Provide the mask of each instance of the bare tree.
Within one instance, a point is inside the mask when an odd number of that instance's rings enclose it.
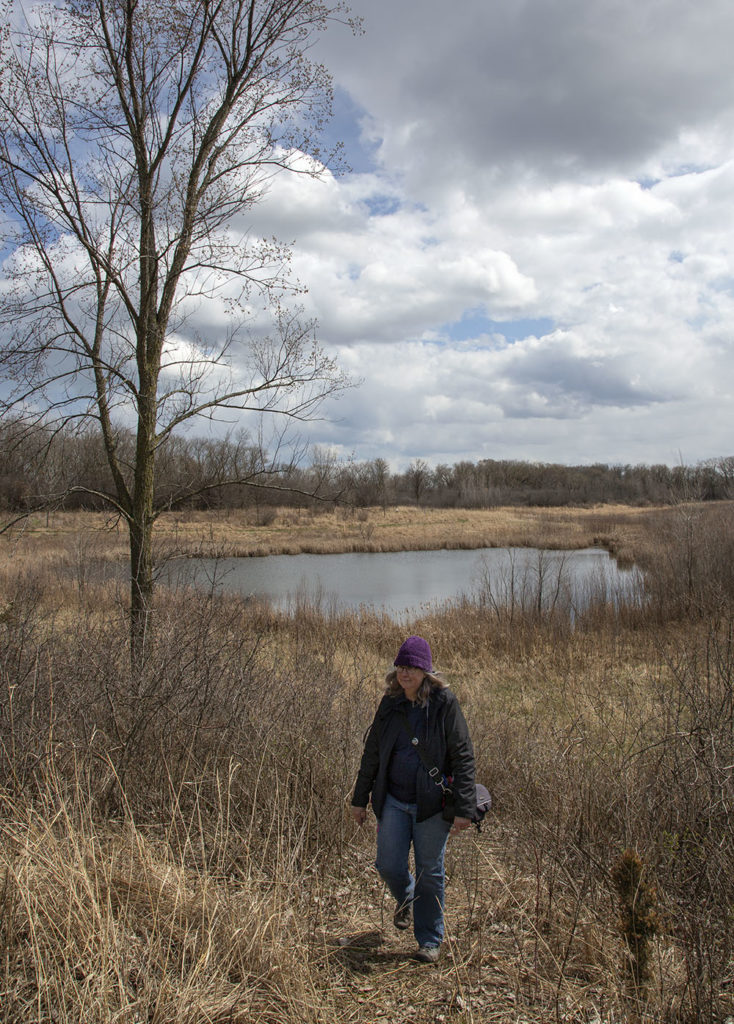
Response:
[[[277,243],[248,238],[247,211],[263,196],[270,176],[283,169],[318,174],[317,132],[331,105],[330,79],[325,69],[307,58],[316,35],[332,20],[348,15],[341,0],[87,0],[62,0],[44,7],[10,7],[0,51],[0,202],[4,211],[5,251],[0,368],[10,385],[1,395],[4,409],[45,426],[98,423],[113,484],[103,496],[124,516],[130,536],[132,657],[138,665],[144,660],[153,588],[152,528],[160,509],[155,500],[156,453],[176,429],[193,419],[247,410],[301,420],[311,416],[325,397],[349,383],[315,343],[312,324],[303,324],[297,314],[277,306],[271,333],[243,328],[257,293],[272,310],[275,292],[286,284],[287,250]],[[228,300],[234,317],[226,331],[211,321],[197,331],[214,297]],[[134,432],[133,453],[121,438]]]
[[[417,504],[420,504],[422,497],[429,486],[431,479],[431,471],[427,462],[420,458],[416,458],[411,461],[405,475],[406,481]]]

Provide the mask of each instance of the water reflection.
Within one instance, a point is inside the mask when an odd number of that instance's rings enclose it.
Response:
[[[464,597],[493,605],[539,601],[544,608],[561,601],[567,607],[584,608],[592,591],[606,593],[611,600],[634,595],[639,585],[639,575],[636,569],[621,569],[606,551],[594,548],[575,551],[552,551],[524,548],[498,549],[418,551],[390,553],[352,553],[333,555],[289,555],[254,558],[180,560],[168,567],[168,582],[192,582],[197,585],[264,598],[285,610],[301,595],[325,599],[337,607],[352,608],[369,607],[398,617],[418,613],[421,609]]]

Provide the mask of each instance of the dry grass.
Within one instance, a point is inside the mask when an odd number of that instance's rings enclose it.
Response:
[[[729,809],[734,799],[734,632],[728,577],[711,567],[728,564],[730,522],[702,515],[691,534],[688,512],[605,510],[509,515],[503,528],[530,537],[574,535],[583,520],[591,536],[629,538],[659,570],[652,582],[676,600],[623,609],[602,600],[574,623],[560,614],[501,613],[466,603],[432,611],[404,627],[427,635],[470,720],[480,778],[490,785],[496,806],[482,835],[466,834],[448,846],[447,954],[437,969],[412,962],[410,938],[391,930],[391,906],[374,871],[374,822],[356,831],[346,813],[363,736],[403,629],[388,619],[301,603],[292,617],[238,600],[183,592],[162,598],[152,663],[144,677],[130,678],[123,597],[112,583],[98,584],[89,566],[125,540],[111,541],[95,517],[59,519],[54,531],[5,540],[0,637],[0,1020],[2,1024],[263,1022],[267,1024],[448,1024],[642,1021],[713,1024],[734,1015],[731,907],[734,903],[734,838]],[[662,927],[651,948],[651,979],[643,991],[631,989],[610,870],[626,846],[636,848],[656,883]],[[325,539],[336,518],[321,523]]]
[[[502,861],[501,844],[467,836],[449,855],[449,931],[444,960],[438,969],[420,967],[409,959],[409,943],[393,934],[388,924],[392,909],[370,873],[372,835],[357,836],[351,846],[351,863],[343,875],[321,882],[311,871],[288,875],[241,864],[236,875],[221,874],[214,865],[191,867],[192,853],[173,854],[168,843],[151,838],[130,819],[117,826],[98,823],[84,813],[85,792],[62,795],[55,783],[34,806],[5,802],[0,874],[3,879],[3,923],[2,1020],[17,1022],[55,1021],[268,1022],[401,1022],[531,1020],[562,1005],[565,1019],[584,1019],[594,1001],[588,978],[579,982],[565,969],[554,979],[559,957],[546,938],[539,942],[535,920],[535,879],[519,876]],[[594,950],[593,976],[598,986],[613,966],[614,940],[589,924],[584,943],[603,943]],[[192,845],[199,846],[199,831],[191,821]]]
[[[195,820],[187,824],[187,843],[178,855],[160,838],[151,838],[128,817],[121,825],[98,823],[91,812],[87,791],[78,785],[67,794],[53,774],[33,805],[4,799],[0,875],[4,879],[2,935],[5,952],[2,1019],[17,1021],[276,1021],[293,1018],[325,1020],[323,1000],[314,998],[312,977],[303,950],[308,948],[307,921],[301,912],[304,899],[296,878],[274,878],[257,864],[243,862],[236,883],[229,882],[216,863],[196,865],[187,846],[202,849]],[[321,1008],[312,1016],[300,1010],[311,1004]]]
[[[243,511],[167,513],[159,518],[156,529],[157,544],[167,554],[237,557],[305,553],[377,552],[426,549],[525,546],[570,549],[599,545],[629,554],[645,534],[647,522],[661,515],[659,509],[607,505],[587,508],[455,510],[392,508],[300,510],[276,509],[262,526],[253,512]],[[94,512],[56,512],[48,516],[37,514],[0,537],[1,551],[10,558],[55,560],[123,559],[127,550],[126,530],[120,520]]]

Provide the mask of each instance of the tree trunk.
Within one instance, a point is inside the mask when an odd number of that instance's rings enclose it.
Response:
[[[151,637],[153,585],[152,534],[152,518],[142,513],[140,522],[132,520],[129,525],[130,543],[131,592],[130,603],[130,643],[132,669],[139,672],[146,664]]]
[[[152,544],[154,519],[155,440],[156,432],[156,391],[155,374],[142,374],[147,378],[139,396],[134,483],[131,514],[129,522],[131,591],[130,618],[131,659],[133,671],[140,671],[146,663],[152,638],[153,570],[153,557]]]

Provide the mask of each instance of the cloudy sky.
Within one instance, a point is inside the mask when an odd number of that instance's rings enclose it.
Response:
[[[355,0],[353,11],[365,19],[362,36],[332,27],[317,51],[333,73],[337,100],[331,134],[344,140],[351,171],[337,176],[279,178],[253,224],[294,242],[294,271],[309,290],[305,302],[320,324],[320,340],[362,384],[328,408],[329,421],[312,426],[313,441],[362,460],[385,456],[396,469],[418,456],[434,464],[493,457],[572,463],[687,463],[733,453],[734,301],[734,5],[728,0],[459,0]]]

